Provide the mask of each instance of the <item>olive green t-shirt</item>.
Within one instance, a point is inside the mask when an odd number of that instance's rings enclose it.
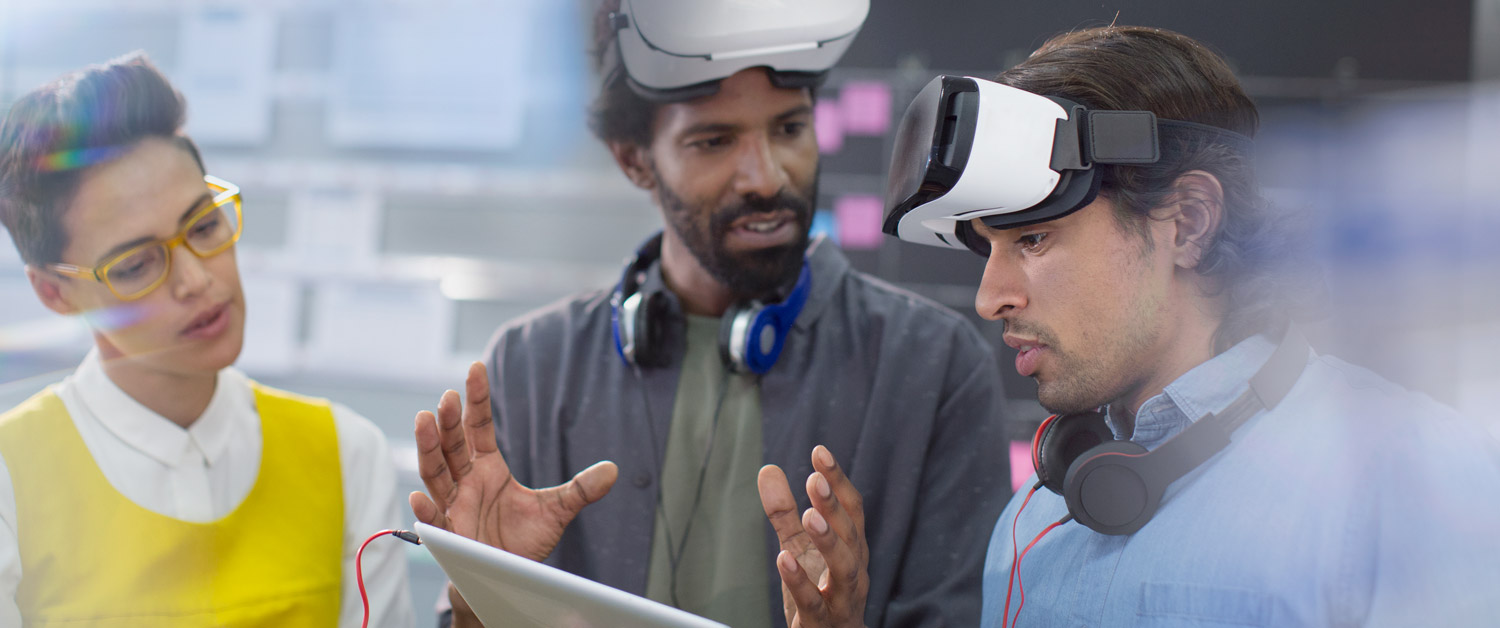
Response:
[[[688,315],[686,349],[677,390],[661,476],[661,506],[656,513],[647,586],[648,598],[736,627],[770,625],[765,532],[766,520],[755,481],[762,462],[760,389],[754,375],[728,373],[717,350],[720,319]]]

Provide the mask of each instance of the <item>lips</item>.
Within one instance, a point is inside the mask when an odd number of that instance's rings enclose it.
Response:
[[[1039,366],[1039,361],[1047,347],[1037,340],[1023,338],[1006,334],[1004,338],[1004,343],[1018,351],[1015,363],[1017,371],[1022,377],[1029,377],[1035,374]]]
[[[1017,371],[1022,377],[1029,377],[1035,374],[1038,368],[1038,363],[1043,350],[1040,346],[1021,350],[1017,355],[1015,363]]]
[[[203,312],[193,318],[180,332],[182,336],[195,339],[203,339],[215,337],[227,327],[229,318],[228,312],[230,303],[226,301]]]
[[[796,213],[789,210],[783,210],[774,212],[753,214],[739,218],[732,223],[727,240],[736,248],[765,248],[787,244],[795,240],[798,222]]]

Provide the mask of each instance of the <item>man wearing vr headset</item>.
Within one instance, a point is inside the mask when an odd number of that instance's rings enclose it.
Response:
[[[1008,493],[996,361],[983,338],[960,316],[853,270],[834,245],[808,242],[820,159],[812,127],[813,89],[856,34],[868,10],[868,0],[816,0],[791,10],[766,3],[707,2],[703,0],[624,0],[599,7],[596,42],[604,84],[593,106],[592,127],[627,176],[660,206],[667,229],[641,246],[616,286],[578,295],[500,329],[484,364],[471,369],[465,404],[452,392],[416,422],[422,474],[432,497],[412,496],[417,518],[623,589],[737,626],[780,625],[785,615],[773,555],[782,548],[805,557],[808,572],[823,571],[798,516],[810,498],[789,488],[780,468],[806,478],[814,445],[826,444],[864,491],[870,549],[886,559],[871,573],[865,618],[871,626],[972,624],[979,619],[981,557],[976,551]],[[472,617],[455,592],[454,626]],[[490,418],[498,425],[499,449],[494,448]],[[482,524],[476,518],[490,511],[501,515]],[[826,484],[808,486],[816,501]],[[558,486],[534,493],[524,486]]]
[[[984,626],[1171,625],[1331,626],[1492,625],[1500,611],[1494,592],[1500,587],[1500,458],[1496,441],[1477,424],[1348,363],[1312,352],[1291,322],[1297,303],[1320,288],[1282,217],[1260,199],[1250,152],[1259,114],[1223,60],[1186,36],[1150,28],[1108,27],[1058,36],[994,81],[941,76],[917,97],[902,123],[890,174],[886,230],[907,240],[976,251],[989,260],[975,302],[980,315],[1006,324],[1006,342],[1019,350],[1015,368],[1038,381],[1041,405],[1059,414],[1042,425],[1033,446],[1035,488],[1015,496],[995,526],[986,561]],[[862,564],[878,565],[884,557],[864,550],[857,499],[814,505],[831,530],[811,536],[832,576],[819,586],[783,555],[777,562],[803,626],[860,626]],[[836,495],[852,495],[854,488],[834,472],[825,476]]]

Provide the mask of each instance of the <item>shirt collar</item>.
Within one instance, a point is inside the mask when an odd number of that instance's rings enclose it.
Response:
[[[247,382],[243,376],[231,368],[220,371],[210,403],[197,421],[185,429],[141,404],[116,385],[106,374],[97,350],[91,350],[72,378],[79,396],[95,419],[124,443],[167,466],[177,466],[192,458],[187,456],[195,448],[209,465],[216,463],[227,450],[231,441],[235,419],[245,416],[255,416]]]
[[[837,246],[821,235],[813,240],[809,247],[807,256],[812,282],[811,291],[805,304],[795,323],[796,329],[807,331],[831,302],[844,277],[850,270],[850,263]]]
[[[1122,434],[1119,424],[1110,417],[1107,422],[1117,438],[1127,438],[1150,449],[1175,435],[1192,423],[1211,413],[1220,413],[1247,389],[1249,380],[1270,357],[1277,345],[1264,335],[1255,335],[1235,345],[1228,350],[1193,368],[1165,387],[1163,392],[1147,400],[1136,413],[1133,434]]]

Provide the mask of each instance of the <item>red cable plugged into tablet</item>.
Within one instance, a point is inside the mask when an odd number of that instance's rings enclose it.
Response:
[[[358,587],[363,607],[363,618],[361,628],[367,628],[370,614],[368,600],[362,574],[362,554],[366,546],[379,537],[386,535],[391,535],[415,545],[421,545],[420,537],[414,532],[403,530],[396,530],[386,529],[373,534],[362,543],[356,555],[356,574]]]

